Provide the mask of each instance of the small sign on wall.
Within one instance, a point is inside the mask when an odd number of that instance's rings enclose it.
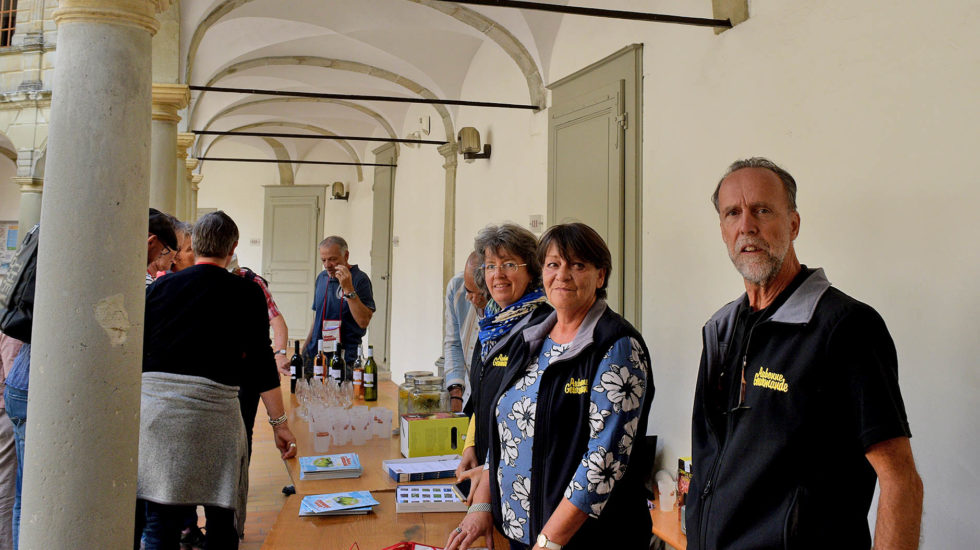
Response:
[[[251,238],[249,242],[250,246],[260,246],[261,244],[261,239],[259,238]]]
[[[529,227],[530,231],[536,234],[540,234],[544,228],[544,215],[530,215],[528,227]]]

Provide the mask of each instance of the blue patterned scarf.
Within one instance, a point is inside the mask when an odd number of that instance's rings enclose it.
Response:
[[[494,300],[490,300],[485,308],[484,317],[479,323],[479,336],[481,347],[481,359],[485,361],[493,346],[503,337],[508,334],[514,325],[533,312],[537,307],[546,302],[546,297],[542,286],[535,289],[530,289],[516,302],[502,309]]]

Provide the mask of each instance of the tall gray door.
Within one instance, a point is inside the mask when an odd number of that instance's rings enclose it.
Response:
[[[269,288],[288,326],[289,338],[301,340],[307,337],[313,321],[312,308],[315,277],[322,269],[316,247],[324,231],[321,210],[325,196],[325,186],[266,186],[265,191],[262,274],[269,282]]]
[[[624,159],[622,115],[623,111],[622,82],[579,97],[552,111],[550,120],[551,172],[554,176],[549,183],[549,224],[579,221],[592,227],[605,239],[612,255],[613,274],[609,281],[607,302],[616,311],[621,313],[623,301],[622,267],[623,263],[623,165]]]
[[[590,225],[604,238],[611,252],[613,268],[608,285],[608,304],[640,329],[640,269],[642,258],[642,206],[640,153],[642,112],[641,45],[632,45],[550,85],[552,96],[549,119],[548,225],[576,221]]]
[[[390,273],[392,238],[392,227],[391,223],[396,154],[395,144],[387,144],[374,150],[375,163],[391,165],[375,167],[373,189],[373,206],[371,260],[371,275],[376,309],[371,321],[368,336],[369,344],[373,346],[376,360],[380,368],[390,376],[388,356],[390,345],[390,316],[389,312],[391,283]]]

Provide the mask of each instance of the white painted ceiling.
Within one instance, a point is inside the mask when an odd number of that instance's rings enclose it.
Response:
[[[428,97],[514,103],[514,97],[529,105],[546,81],[553,46],[563,15],[484,6],[467,6],[435,0],[186,0],[180,3],[180,75],[185,84],[224,87],[345,94]],[[230,130],[258,124],[249,131],[391,137],[391,129],[403,139],[413,126],[405,121],[412,104],[356,100],[344,101],[288,99],[269,96],[211,92],[193,92],[186,122],[188,130]],[[539,82],[521,79],[523,89],[513,91],[508,97],[460,97],[473,58],[481,48],[496,48],[511,58],[522,55]],[[379,142],[355,141],[325,146],[314,140],[280,138],[292,159],[351,160],[351,150],[363,163]],[[446,124],[436,108],[425,107],[431,114],[432,137],[442,139]],[[513,42],[505,47],[483,32],[489,27],[505,30]],[[195,145],[195,154],[202,155],[217,138],[203,135]],[[270,149],[259,137],[225,137],[221,140],[241,140]],[[446,106],[450,129],[455,130],[456,107]],[[514,60],[512,69],[527,74]],[[555,4],[568,4],[565,0],[549,0]]]

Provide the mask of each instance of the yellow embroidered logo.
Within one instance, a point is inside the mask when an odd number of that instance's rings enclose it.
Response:
[[[754,375],[753,385],[757,387],[761,387],[786,393],[789,387],[783,374],[772,372],[763,367]]]
[[[492,363],[493,367],[506,367],[509,359],[507,355],[500,355],[495,357]]]
[[[572,378],[564,387],[564,392],[567,394],[584,394],[588,393],[588,383],[586,379],[576,379]]]

